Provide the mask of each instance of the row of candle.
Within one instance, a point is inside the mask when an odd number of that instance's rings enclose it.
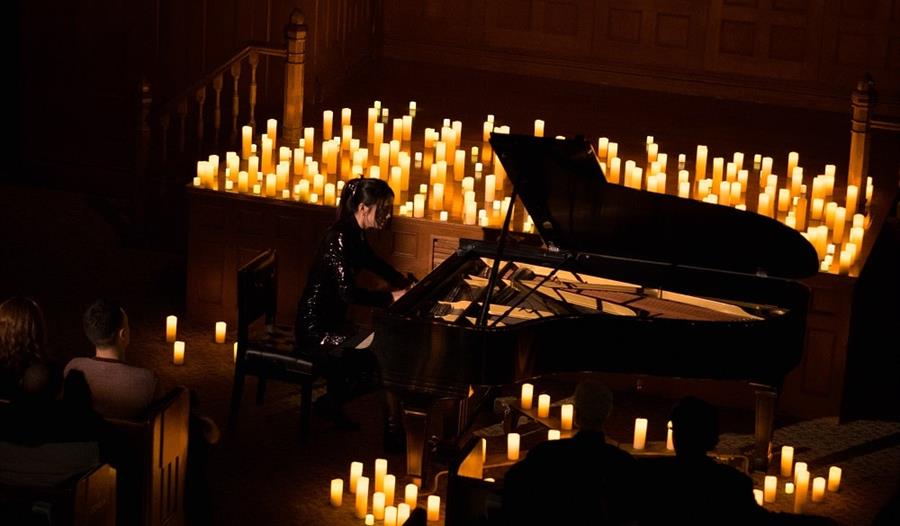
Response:
[[[792,480],[785,483],[785,494],[794,494],[794,513],[801,513],[809,495],[814,503],[824,499],[826,487],[829,492],[836,492],[840,489],[842,470],[839,466],[830,466],[828,472],[827,483],[825,477],[816,477],[812,479],[812,487],[811,496],[809,491],[810,475],[806,462],[794,462],[794,447],[786,445],[781,447],[780,468],[781,477],[792,477]],[[763,496],[764,502],[774,502],[777,490],[777,476],[765,476]]]
[[[173,363],[176,365],[183,365],[185,356],[185,342],[177,339],[177,316],[173,315],[166,316],[166,327],[165,331],[166,337],[166,342],[173,343]],[[215,322],[214,331],[214,339],[215,343],[225,343],[226,337],[227,324],[223,321]],[[235,341],[233,358],[236,362],[237,348],[237,344]]]
[[[396,483],[396,476],[387,472],[387,460],[379,458],[374,461],[374,475],[372,479],[372,514],[368,513],[369,509],[369,498],[370,478],[363,475],[364,463],[356,461],[351,462],[348,483],[349,492],[354,495],[355,513],[357,517],[366,519],[366,524],[371,524],[370,520],[384,520],[386,525],[402,525],[410,515],[410,511],[416,508],[418,497],[418,487],[411,482],[404,487],[404,501],[394,506]],[[344,480],[340,478],[331,479],[330,490],[330,504],[335,507],[341,507],[343,500]],[[440,513],[440,496],[430,494],[427,499],[426,515],[429,522],[439,521]]]

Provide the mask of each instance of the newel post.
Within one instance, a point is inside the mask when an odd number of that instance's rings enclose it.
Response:
[[[856,87],[851,96],[851,107],[852,111],[851,122],[851,138],[848,168],[848,185],[855,185],[859,188],[861,193],[865,191],[865,182],[864,178],[867,172],[868,134],[869,129],[873,89],[871,81],[868,76],[858,82]]]
[[[307,29],[304,16],[299,9],[294,9],[291,15],[290,22],[285,29],[287,52],[285,71],[283,130],[284,144],[295,148],[302,132],[304,88],[304,70]]]

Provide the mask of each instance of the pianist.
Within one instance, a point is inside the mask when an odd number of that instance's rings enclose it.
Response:
[[[327,230],[315,258],[298,305],[295,329],[298,352],[312,360],[319,374],[326,378],[328,393],[316,402],[317,412],[332,419],[338,427],[351,429],[357,426],[343,414],[342,405],[362,389],[373,375],[376,361],[370,352],[356,345],[362,330],[348,319],[348,306],[352,304],[375,307],[386,307],[402,295],[413,280],[402,274],[375,254],[365,239],[366,229],[382,229],[390,222],[394,193],[383,180],[361,178],[348,181],[342,192],[337,220]],[[388,283],[390,290],[373,290],[357,285],[357,274],[364,270],[371,271]]]

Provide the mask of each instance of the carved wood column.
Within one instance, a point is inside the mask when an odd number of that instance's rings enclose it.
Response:
[[[872,87],[870,79],[866,78],[859,81],[851,97],[852,116],[851,121],[851,135],[850,154],[848,166],[848,185],[856,185],[864,197],[864,179],[867,169],[866,163],[867,159],[867,144],[872,96]],[[859,200],[861,206],[864,198]]]
[[[284,109],[282,126],[283,132],[283,145],[287,145],[292,148],[296,146],[301,134],[303,109],[304,89],[304,69],[307,28],[303,14],[298,8],[292,12],[290,22],[285,29],[285,33],[287,45],[287,53],[285,69]]]

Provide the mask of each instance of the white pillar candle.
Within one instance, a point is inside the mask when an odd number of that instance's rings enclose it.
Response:
[[[384,517],[385,503],[385,497],[384,493],[380,491],[376,491],[373,495],[372,511],[375,519],[378,520],[382,520]]]
[[[173,315],[169,315],[166,319],[166,342],[171,343],[175,341],[177,332],[177,317]]]
[[[608,151],[609,139],[606,137],[600,137],[598,140],[598,146],[597,153],[598,157],[602,160],[606,160],[608,157]]]
[[[544,137],[544,121],[540,119],[536,119],[534,122],[534,137]]]
[[[173,348],[173,363],[176,365],[184,365],[185,345],[185,341],[175,341]]]
[[[514,461],[519,459],[519,455],[520,437],[519,433],[512,432],[507,435],[507,458]]]
[[[396,484],[396,477],[391,474],[385,474],[383,481],[383,492],[385,496],[385,505],[393,505],[394,501],[394,497]]]
[[[787,477],[791,476],[793,464],[793,457],[794,449],[792,446],[788,446],[784,445],[786,446],[782,446],[781,453],[781,465],[780,463],[781,470],[781,474],[783,477]]]
[[[433,210],[442,210],[444,207],[444,184],[440,183],[434,183],[432,190],[432,197],[431,202]]]
[[[667,425],[667,432],[666,449],[670,451],[674,451],[673,433],[672,428],[672,422],[668,420]]]
[[[375,519],[373,514],[367,514],[365,518],[364,523],[366,526],[374,526],[375,522]]]
[[[842,471],[841,467],[833,466],[829,467],[827,486],[828,491],[835,492],[839,490],[840,486]]]
[[[387,472],[387,460],[382,458],[375,459],[374,472],[374,491],[379,492],[384,492],[384,478]]]
[[[397,508],[393,506],[389,506],[385,508],[384,521],[384,526],[398,526],[398,517]]]
[[[644,418],[636,418],[635,421],[633,441],[633,449],[638,450],[643,450],[646,443],[646,436],[648,420]]]
[[[796,486],[798,483],[798,478],[799,474],[803,472],[807,472],[807,462],[796,462],[794,468],[794,481]]]
[[[776,498],[777,488],[777,477],[773,476],[766,476],[764,480],[764,501],[770,503],[775,502]]]
[[[549,417],[550,399],[550,394],[541,394],[538,398],[538,417],[543,418]]]
[[[753,492],[756,503],[760,506],[763,506],[764,500],[764,494],[762,490],[758,489],[753,489]]]
[[[427,521],[431,522],[435,522],[439,520],[440,510],[440,497],[437,495],[430,495],[427,500]]]
[[[411,511],[410,507],[405,503],[400,503],[396,506],[397,510],[397,525],[403,525],[407,521],[410,515]]]
[[[561,430],[571,430],[573,427],[573,420],[574,406],[571,404],[561,404]]]
[[[271,118],[267,120],[267,131],[266,135],[271,139],[274,144],[277,144],[277,120]]]
[[[794,493],[795,489],[794,483],[789,481],[785,482],[784,489],[785,494],[789,495]]]
[[[238,342],[234,342],[233,345],[233,363],[236,363],[236,359],[238,348]]]
[[[812,489],[812,493],[811,498],[812,502],[818,502],[823,501],[826,487],[826,479],[823,477],[815,477],[813,480]]]
[[[252,127],[246,125],[242,127],[242,151],[241,157],[244,159],[248,159],[251,153],[252,133]]]
[[[349,484],[349,488],[352,493],[356,494],[357,483],[363,472],[363,463],[355,461],[352,462],[350,467]]]
[[[336,194],[335,187],[334,183],[328,183],[324,185],[324,204],[328,206],[335,206],[336,202]]]
[[[553,429],[549,429],[548,432],[547,440],[558,440],[562,437],[561,436],[560,430]]]
[[[215,323],[215,343],[225,343],[226,331],[226,322],[220,321]]]
[[[804,505],[807,499],[809,480],[809,473],[806,471],[801,471],[797,469],[795,484],[795,494],[793,510],[794,513],[802,513]]]
[[[331,480],[330,491],[330,499],[331,505],[335,507],[339,507],[342,505],[343,483],[342,479],[337,478]]]
[[[414,509],[417,505],[417,487],[414,483],[410,483],[405,486],[404,501],[410,508]]]
[[[265,197],[275,197],[276,194],[277,182],[276,174],[272,173],[268,173],[265,177]]]
[[[420,193],[414,195],[413,217],[420,218],[424,218],[425,200],[426,196]]]
[[[533,384],[527,383],[523,383],[521,387],[521,391],[520,404],[522,408],[527,410],[532,408],[533,396],[533,391],[534,387]]]
[[[368,508],[368,499],[369,481],[368,477],[360,476],[356,484],[355,500],[356,516],[358,518],[363,518],[366,516]]]
[[[846,220],[846,208],[837,206],[834,211],[833,228],[832,242],[838,244],[843,243],[843,238]]]

